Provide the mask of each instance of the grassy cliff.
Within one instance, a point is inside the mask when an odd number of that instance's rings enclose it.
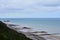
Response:
[[[25,34],[19,33],[17,32],[12,29],[8,28],[5,23],[4,23],[0,21],[0,40],[32,40],[28,38],[24,35]]]

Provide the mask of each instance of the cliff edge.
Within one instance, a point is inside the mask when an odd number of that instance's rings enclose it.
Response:
[[[19,33],[16,31],[7,27],[7,25],[1,21],[0,22],[0,40],[33,40],[28,38],[24,35],[25,34]]]

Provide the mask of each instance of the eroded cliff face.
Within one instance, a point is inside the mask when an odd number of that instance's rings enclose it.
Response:
[[[24,34],[16,32],[15,30],[8,28],[6,24],[0,21],[0,40],[33,40],[28,38],[24,35]]]

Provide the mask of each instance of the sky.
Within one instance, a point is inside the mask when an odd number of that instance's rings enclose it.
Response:
[[[60,18],[60,0],[0,0],[0,18]]]

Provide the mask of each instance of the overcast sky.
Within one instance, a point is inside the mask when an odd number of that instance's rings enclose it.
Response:
[[[0,18],[60,18],[60,0],[0,0]]]

